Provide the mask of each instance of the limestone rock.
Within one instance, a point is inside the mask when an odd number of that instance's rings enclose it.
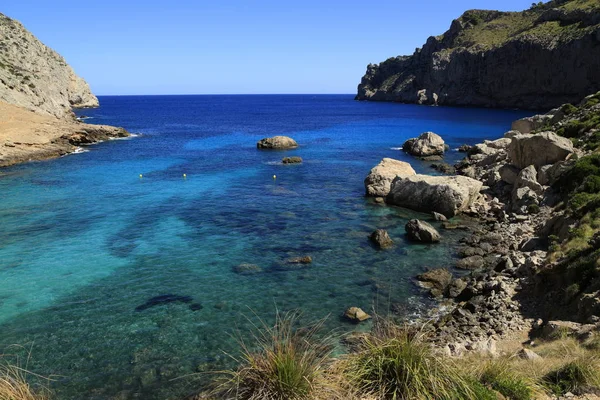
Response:
[[[520,132],[523,134],[528,134],[535,130],[542,128],[549,123],[553,116],[554,115],[536,115],[531,117],[527,117],[514,121],[511,126],[511,130]]]
[[[437,212],[449,218],[469,208],[479,196],[479,192],[482,187],[482,182],[463,176],[430,176],[417,174],[405,178],[397,177],[392,183],[390,191],[387,197],[387,202],[396,205],[422,212]]]
[[[443,268],[439,268],[424,273],[417,276],[416,278],[420,285],[425,288],[430,290],[431,294],[435,297],[439,297],[443,296],[446,292],[449,286],[452,281],[452,275],[447,269]]]
[[[519,358],[527,360],[538,360],[542,358],[538,355],[538,354],[533,351],[532,350],[523,348],[517,354]]]
[[[378,247],[382,249],[385,249],[390,247],[393,246],[393,242],[389,235],[387,231],[383,229],[377,229],[377,230],[373,232],[370,236],[370,240]]]
[[[438,221],[444,222],[448,220],[447,219],[443,214],[438,213],[434,211],[433,213],[432,213],[435,220]]]
[[[312,263],[312,257],[310,256],[302,256],[300,257],[293,257],[286,260],[287,263],[294,264],[308,264]]]
[[[415,175],[416,173],[409,163],[389,158],[384,158],[378,165],[371,169],[370,173],[366,178],[364,182],[367,196],[383,197],[387,196],[390,190],[391,183],[397,176],[404,177]]]
[[[355,307],[349,307],[344,313],[344,317],[353,322],[356,323],[362,322],[370,318],[371,318],[371,316],[363,311],[361,308]]]
[[[302,158],[297,156],[292,156],[294,157],[285,157],[282,159],[282,163],[285,164],[294,164],[301,163],[303,162]]]
[[[424,132],[417,138],[413,138],[406,141],[403,145],[403,150],[409,154],[421,157],[434,156],[438,156],[443,155],[446,148],[444,140],[438,135],[432,132]]]
[[[98,101],[85,81],[74,73],[73,69],[68,65],[63,57],[43,44],[20,23],[0,13],[0,80],[0,100],[38,113],[71,119],[72,114],[71,109],[77,107],[98,107]]]
[[[508,164],[505,164],[500,167],[499,172],[502,181],[503,181],[511,185],[513,185],[517,179],[517,177],[519,173],[520,172],[518,168]]]
[[[405,230],[409,239],[415,241],[427,243],[439,242],[441,237],[437,230],[427,222],[416,219],[413,219],[408,222],[405,227]]]
[[[561,137],[552,132],[543,132],[535,135],[530,134],[526,134],[514,136],[511,143],[508,148],[508,156],[512,164],[520,169],[532,165],[537,168],[549,164],[553,164],[557,162],[565,160],[574,150],[572,142],[568,138]]]
[[[298,146],[297,142],[293,139],[289,137],[285,136],[276,136],[268,138],[264,138],[257,142],[257,148],[262,149],[286,149],[295,148]]]
[[[456,263],[456,267],[460,269],[474,270],[482,268],[485,264],[484,258],[483,257],[478,255],[474,255],[460,260]]]

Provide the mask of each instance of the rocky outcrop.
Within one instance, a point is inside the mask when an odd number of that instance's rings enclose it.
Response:
[[[383,229],[378,229],[372,233],[369,238],[374,245],[381,249],[389,248],[393,246],[393,241],[390,237],[387,231]]]
[[[303,162],[302,158],[297,156],[292,156],[294,157],[285,157],[282,159],[282,163],[285,164],[298,164]]]
[[[445,150],[445,142],[440,136],[432,132],[424,132],[417,138],[412,138],[406,141],[403,145],[403,150],[409,154],[420,157],[443,155]]]
[[[0,13],[0,100],[36,112],[62,118],[71,117],[73,107],[98,107],[98,101],[85,81],[75,74],[73,70],[60,55],[43,44],[20,23]]]
[[[550,164],[565,160],[574,150],[572,142],[567,138],[559,136],[552,132],[543,132],[538,134],[524,134],[514,136],[508,148],[508,154],[511,164],[519,168],[524,168],[531,165],[537,168]]]
[[[430,37],[422,48],[416,50],[412,56],[403,56],[391,58],[377,65],[370,64],[358,87],[357,100],[390,101],[423,104],[549,109],[564,103],[579,101],[582,96],[600,90],[600,58],[596,56],[600,51],[600,4],[593,5],[573,0],[556,0],[520,13],[478,10],[467,11],[459,18],[453,21],[448,31],[438,37]],[[566,19],[560,15],[570,15]]]
[[[405,230],[409,239],[415,241],[426,243],[430,243],[439,242],[441,237],[437,230],[433,226],[426,222],[417,219],[413,219],[408,222],[405,226]]]
[[[394,179],[399,176],[404,177],[415,175],[416,173],[409,163],[389,158],[384,158],[378,165],[372,168],[369,174],[364,181],[367,196],[383,197],[387,196],[390,190],[391,184]]]
[[[298,146],[297,142],[293,139],[289,137],[285,136],[276,136],[268,138],[264,138],[257,142],[257,148],[262,149],[288,149],[295,148]]]
[[[444,268],[439,268],[424,273],[417,276],[416,278],[420,286],[424,288],[429,290],[432,296],[437,297],[442,297],[448,290],[453,278],[451,272]]]
[[[463,176],[440,176],[414,175],[403,178],[399,176],[393,181],[390,192],[386,199],[388,203],[423,212],[437,212],[447,217],[452,217],[459,213],[467,210],[479,196],[479,192],[482,187],[482,182]]]
[[[366,320],[371,318],[371,316],[364,312],[361,308],[355,307],[350,307],[344,311],[344,317],[352,322],[357,323],[362,322]]]

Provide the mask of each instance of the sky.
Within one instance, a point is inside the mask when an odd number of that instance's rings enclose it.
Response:
[[[103,0],[99,1],[31,0],[7,0],[0,3],[0,12],[21,22],[44,43],[61,54],[80,76],[84,77],[96,95],[168,94],[354,93],[368,63],[378,63],[392,56],[412,54],[417,47],[421,47],[429,36],[442,34],[449,28],[451,21],[468,9],[478,8],[519,11],[530,7],[532,0],[307,0],[194,0]]]

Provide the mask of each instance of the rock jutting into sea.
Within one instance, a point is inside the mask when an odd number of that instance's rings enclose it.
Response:
[[[298,147],[297,142],[293,139],[289,137],[285,136],[275,136],[268,138],[264,138],[257,142],[257,148],[262,149],[290,149]]]

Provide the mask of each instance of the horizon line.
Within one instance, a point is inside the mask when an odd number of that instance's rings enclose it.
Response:
[[[171,93],[169,94],[93,94],[96,96],[293,96],[304,95],[308,96],[331,95],[356,95],[356,93],[203,93],[191,94]]]

